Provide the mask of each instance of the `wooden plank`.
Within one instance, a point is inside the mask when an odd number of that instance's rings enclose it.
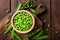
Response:
[[[5,15],[9,14],[6,12],[7,10],[10,11],[10,0],[0,0],[0,22],[1,20],[1,19],[5,17]],[[3,40],[5,36],[4,33],[4,31],[6,27],[5,28],[1,26],[0,27],[0,40]],[[2,29],[2,30],[1,31],[1,29]]]
[[[7,10],[10,11],[10,0],[0,0],[0,20],[7,14],[9,13],[6,12]]]
[[[11,12],[15,10],[16,10],[16,9],[18,5],[18,0],[11,0]]]
[[[51,31],[52,34],[51,35],[51,40],[60,40],[60,7],[59,3],[60,5],[60,0],[51,0],[51,26],[52,24]],[[56,35],[56,30],[58,33]]]
[[[26,0],[18,0],[18,3],[21,3],[23,4],[28,1]],[[22,3],[22,1],[23,1],[23,2]]]

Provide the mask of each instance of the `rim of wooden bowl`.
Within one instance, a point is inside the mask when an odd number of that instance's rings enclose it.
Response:
[[[28,33],[34,28],[35,22],[35,18],[34,17],[29,11],[25,10],[18,10],[20,11],[16,11],[13,15],[11,19],[11,24],[13,28],[16,32],[21,33],[23,34]],[[31,28],[26,31],[22,31],[18,30],[14,27],[13,19],[15,15],[19,13],[20,12],[26,12],[31,15],[33,22],[32,26],[31,27]]]

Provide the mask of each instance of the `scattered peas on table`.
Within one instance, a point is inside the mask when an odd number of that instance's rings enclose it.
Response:
[[[47,25],[49,29],[51,26],[50,24]]]
[[[48,22],[46,21],[48,20],[44,19],[44,23]]]

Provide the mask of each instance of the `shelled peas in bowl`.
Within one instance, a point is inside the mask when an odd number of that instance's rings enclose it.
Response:
[[[11,24],[13,28],[16,32],[24,34],[29,32],[34,28],[35,22],[34,16],[28,11],[26,10],[22,10],[15,12],[12,17],[11,20]]]

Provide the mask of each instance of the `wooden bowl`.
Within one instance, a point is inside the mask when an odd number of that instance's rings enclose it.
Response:
[[[35,18],[34,17],[29,11],[25,10],[19,10],[21,11],[16,11],[13,15],[11,19],[11,24],[14,30],[19,33],[24,34],[28,33],[34,28],[35,22]],[[31,15],[33,22],[33,23],[30,29],[26,31],[22,31],[18,30],[14,27],[13,19],[15,15],[19,13],[20,12],[26,12]]]

